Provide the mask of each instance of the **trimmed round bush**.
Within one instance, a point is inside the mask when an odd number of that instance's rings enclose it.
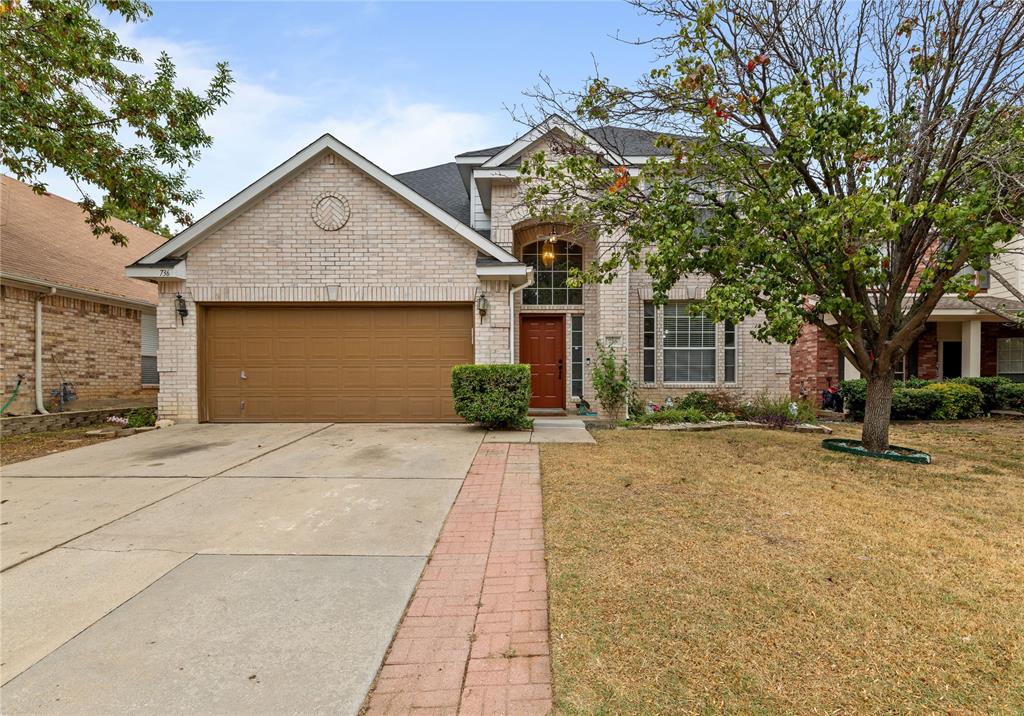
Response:
[[[982,393],[984,397],[982,408],[983,412],[987,414],[993,410],[1001,407],[997,396],[999,387],[1002,385],[1012,383],[1008,379],[1001,377],[961,377],[948,380],[949,383],[959,383],[972,386],[978,388]]]
[[[468,422],[478,423],[488,429],[527,429],[533,424],[527,415],[531,392],[531,381],[530,366],[522,364],[473,364],[455,366],[452,370],[452,388],[454,407],[457,414]]]
[[[894,389],[892,399],[891,418],[899,420],[921,420],[931,418],[942,403],[942,394],[930,387],[906,388]]]
[[[984,401],[984,397],[981,390],[973,386],[960,383],[947,382],[934,384],[930,389],[938,392],[943,400],[933,414],[933,419],[944,420],[950,420],[974,418],[981,415]]]
[[[1024,411],[1024,383],[1018,383],[1007,381],[997,387],[995,398],[996,409],[1004,409]]]

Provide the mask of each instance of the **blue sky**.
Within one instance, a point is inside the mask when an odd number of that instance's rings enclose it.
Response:
[[[578,88],[592,70],[594,56],[605,73],[625,82],[652,67],[652,49],[624,44],[611,36],[648,37],[657,27],[626,3],[606,2],[370,2],[153,2],[154,16],[146,24],[119,28],[125,41],[141,50],[148,62],[165,48],[178,65],[182,83],[202,87],[217,60],[227,60],[236,76],[235,97],[207,123],[215,142],[191,173],[192,183],[205,194],[194,213],[199,217],[327,130],[392,173],[449,161],[458,152],[505,143],[522,131],[502,105],[525,102],[522,92],[536,83],[540,72],[548,73],[557,86]],[[50,190],[76,199],[73,190],[55,176]]]

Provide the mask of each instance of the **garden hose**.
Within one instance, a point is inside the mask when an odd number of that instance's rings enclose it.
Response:
[[[17,382],[13,391],[9,399],[5,402],[0,410],[0,414],[4,413],[11,404],[17,398],[24,375],[18,374],[17,378]]]

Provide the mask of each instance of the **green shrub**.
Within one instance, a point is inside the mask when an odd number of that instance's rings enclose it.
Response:
[[[968,380],[937,383],[915,378],[904,381],[894,381],[891,414],[892,419],[920,419],[943,420],[968,418],[978,416],[983,408],[984,397],[978,388],[967,384]],[[864,379],[842,381],[840,385],[845,407],[854,419],[863,420],[868,382]],[[982,395],[981,401],[975,407],[975,397]],[[948,390],[942,389],[942,385],[951,386]]]
[[[1006,380],[1003,384],[999,385],[996,391],[995,399],[996,409],[1020,410],[1024,411],[1024,383],[1017,383]]]
[[[798,423],[813,423],[817,421],[815,405],[812,400],[806,399],[801,401],[793,400],[790,396],[783,394],[760,393],[741,407],[739,415],[745,419],[766,424],[772,427],[780,429],[786,425]]]
[[[693,391],[685,395],[676,402],[677,407],[682,408],[694,408],[705,414],[709,415],[719,411],[719,407],[710,395],[701,391]]]
[[[933,384],[930,389],[936,391],[941,395],[941,402],[933,414],[933,418],[939,420],[950,420],[974,418],[981,414],[984,397],[981,390],[973,386],[960,383],[946,382]]]
[[[480,423],[485,428],[523,429],[531,427],[532,422],[527,416],[531,393],[531,381],[530,366],[521,364],[475,364],[455,366],[452,370],[452,393],[456,413],[468,422]]]
[[[643,413],[635,416],[631,416],[630,423],[639,425],[683,423],[701,423],[709,421],[706,414],[695,408],[686,408],[677,407],[649,413]]]
[[[866,379],[853,379],[841,381],[839,385],[839,390],[840,394],[843,398],[845,410],[855,419],[860,420],[864,418],[864,410],[866,402],[867,384]]]
[[[132,428],[149,427],[154,426],[157,418],[155,408],[138,407],[128,412],[125,417],[127,421],[126,428]]]
[[[961,377],[952,379],[946,382],[970,385],[977,388],[982,392],[984,399],[982,407],[982,411],[987,414],[995,409],[999,409],[1000,405],[997,396],[999,386],[1012,382],[1007,379],[1000,377]]]
[[[607,414],[613,418],[617,418],[633,392],[626,359],[618,362],[614,349],[606,345],[601,341],[597,341],[597,359],[592,376],[592,381],[596,397]]]
[[[932,387],[928,386],[919,388],[898,388],[893,391],[891,411],[891,418],[899,420],[922,420],[931,418],[942,403],[943,399],[941,394]]]

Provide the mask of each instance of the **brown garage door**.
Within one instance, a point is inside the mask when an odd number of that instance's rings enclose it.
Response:
[[[273,421],[406,422],[455,421],[450,389],[450,372],[453,365],[473,362],[472,334],[473,316],[471,305],[428,306],[406,304],[382,306],[310,307],[207,306],[204,317],[203,388],[206,420],[221,422],[269,422]]]

